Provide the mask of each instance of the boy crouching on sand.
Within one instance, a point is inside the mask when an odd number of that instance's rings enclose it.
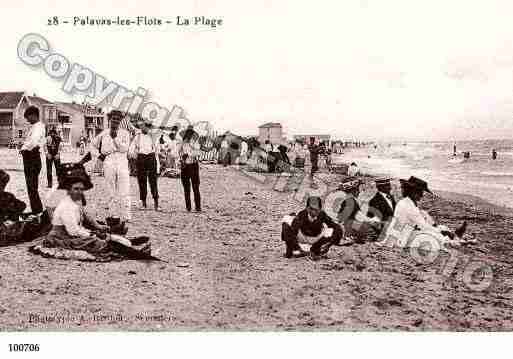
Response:
[[[339,242],[343,235],[343,231],[340,225],[334,222],[322,209],[322,201],[320,197],[313,196],[308,198],[305,209],[301,211],[295,216],[285,216],[282,222],[282,232],[281,236],[286,245],[286,250],[285,257],[288,258],[306,256],[307,252],[303,251],[299,243],[306,243],[311,244],[310,251],[311,256],[315,259],[319,256],[326,253],[333,244]]]

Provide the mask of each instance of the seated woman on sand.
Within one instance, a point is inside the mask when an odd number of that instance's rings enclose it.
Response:
[[[27,206],[24,202],[18,199],[11,193],[4,191],[10,179],[10,177],[8,173],[0,169],[0,204],[1,202],[0,211],[0,223],[6,221],[18,221],[20,216],[25,210]]]
[[[345,232],[347,237],[353,237],[356,243],[363,243],[368,238],[375,239],[382,226],[382,222],[376,217],[370,217],[362,211],[357,200],[360,193],[360,186],[363,182],[359,179],[354,179],[341,183],[343,184],[338,188],[347,194],[339,208],[338,217],[339,222],[344,226]]]
[[[41,215],[34,215],[30,213],[24,213],[27,205],[11,193],[4,190],[11,179],[7,172],[0,170],[0,245],[5,245],[12,244],[16,242],[27,241],[32,240],[42,233],[49,223],[47,211],[43,211]]]
[[[131,241],[119,235],[111,234],[107,240],[107,234],[110,230],[110,226],[99,224],[95,219],[88,215],[85,209],[85,197],[83,192],[91,189],[93,185],[88,175],[82,167],[78,167],[69,170],[63,174],[59,183],[59,189],[65,189],[67,193],[65,197],[60,201],[53,213],[51,232],[44,236],[34,252],[45,253],[44,248],[58,248],[68,250],[75,250],[85,251],[98,259],[102,258],[106,259],[118,256],[122,253],[112,245],[113,241],[128,250],[133,249]],[[149,243],[148,247],[143,249],[149,249]]]
[[[443,249],[444,245],[450,243],[457,245],[460,244],[466,229],[466,222],[453,232],[443,225],[438,225],[427,213],[418,207],[418,203],[423,196],[424,192],[431,193],[426,182],[418,178],[411,176],[408,180],[400,179],[403,198],[397,203],[392,220],[386,231],[386,237],[381,243],[391,240],[400,247],[418,247],[424,242],[428,241],[437,248],[431,248],[435,250]],[[437,243],[431,241],[435,239]],[[423,234],[427,236],[420,236]]]

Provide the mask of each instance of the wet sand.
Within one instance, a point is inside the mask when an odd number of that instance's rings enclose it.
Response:
[[[201,165],[201,188],[204,212],[199,214],[185,212],[181,185],[178,179],[160,178],[159,183],[162,212],[135,210],[128,235],[150,235],[155,254],[169,263],[132,261],[96,263],[47,259],[27,252],[28,244],[0,248],[0,330],[337,330],[513,330],[512,258],[513,236],[510,230],[513,223],[513,216],[497,206],[474,202],[462,195],[457,201],[440,197],[426,199],[423,204],[437,220],[453,228],[463,220],[469,220],[469,231],[477,235],[479,244],[458,249],[455,254],[440,254],[433,263],[421,264],[406,250],[377,246],[373,243],[331,248],[327,259],[314,262],[305,258],[283,259],[284,247],[280,239],[280,220],[283,215],[304,208],[292,186],[275,185],[274,175],[262,175],[257,178],[270,178],[264,183],[251,179],[233,167],[224,168],[216,165]],[[469,263],[486,263],[493,269],[494,283],[485,291],[472,290],[464,281],[465,271],[473,272]],[[86,193],[90,203],[94,203],[99,217],[105,216],[107,204],[103,177],[93,177],[95,188]],[[23,172],[11,172],[12,178],[7,190],[24,193]],[[372,188],[372,177],[362,177],[367,183],[362,198],[369,197]],[[337,177],[321,173],[322,179],[332,186],[338,182]],[[131,199],[138,199],[136,180],[131,177]],[[45,179],[41,175],[41,192],[46,192]]]

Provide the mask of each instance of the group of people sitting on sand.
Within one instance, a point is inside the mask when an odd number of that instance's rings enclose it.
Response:
[[[333,220],[323,208],[322,198],[315,196],[307,197],[306,208],[297,214],[293,213],[284,217],[282,223],[281,239],[286,243],[285,258],[291,258],[309,256],[313,259],[318,259],[327,253],[331,246],[347,245],[369,241],[401,247],[416,246],[422,247],[422,242],[414,238],[424,238],[424,242],[430,242],[427,250],[444,250],[446,245],[457,245],[474,242],[465,235],[466,227],[466,221],[455,231],[450,230],[446,226],[436,223],[430,215],[419,207],[419,203],[425,193],[432,194],[426,182],[412,175],[408,180],[400,179],[402,198],[397,203],[391,193],[391,178],[378,178],[375,182],[377,191],[368,204],[368,210],[363,210],[358,201],[360,187],[363,183],[360,179],[351,178],[345,181],[338,187],[343,199],[336,210],[337,218]]]
[[[49,214],[47,209],[44,216],[37,216],[24,213],[27,205],[5,189],[11,177],[4,171],[0,169],[0,201],[2,205],[0,209],[0,245],[7,245],[9,239],[14,239],[26,241],[37,239],[34,245],[30,247],[31,251],[46,256],[51,256],[55,249],[66,250],[72,253],[83,252],[82,259],[103,261],[107,260],[125,258],[138,259],[158,259],[152,256],[148,237],[125,238],[126,231],[119,230],[119,223],[104,223],[98,221],[88,213],[85,192],[93,188],[91,179],[81,162],[73,164],[69,164],[68,168],[59,173],[59,189],[66,190],[66,195]],[[46,222],[43,218],[51,218],[51,222]]]

